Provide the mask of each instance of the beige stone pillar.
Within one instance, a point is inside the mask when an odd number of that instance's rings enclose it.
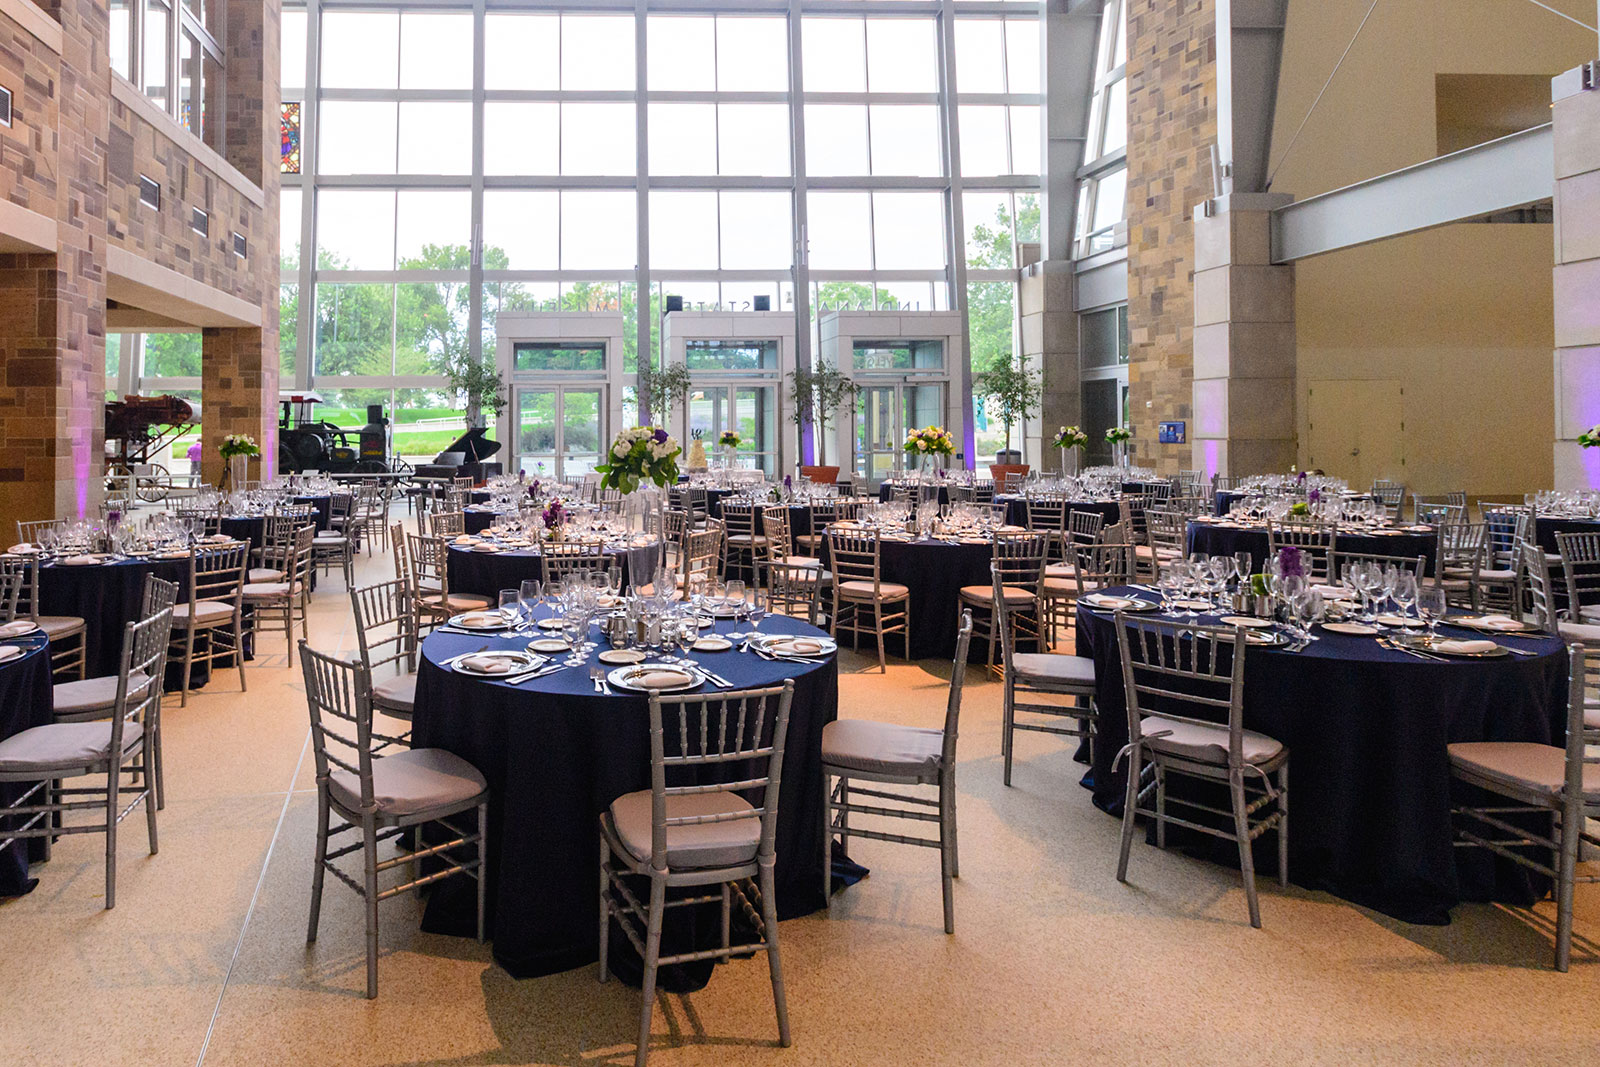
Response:
[[[1193,467],[1203,474],[1246,475],[1287,471],[1296,462],[1294,278],[1292,266],[1270,263],[1269,211],[1292,200],[1283,194],[1232,194],[1204,202],[1194,210],[1194,365],[1192,421],[1188,429]]]
[[[1598,60],[1553,79],[1554,191],[1555,266],[1553,275],[1555,412],[1554,481],[1557,488],[1600,487],[1600,448],[1580,449],[1576,436],[1600,422],[1600,64]]]
[[[279,377],[279,293],[278,248],[280,169],[279,124],[281,32],[279,0],[227,0],[225,31],[227,99],[224,154],[229,162],[263,191],[262,227],[256,240],[262,268],[251,281],[263,311],[262,328],[208,328],[202,332],[202,377],[203,477],[212,485],[219,483],[224,465],[218,450],[225,434],[248,433],[261,445],[263,460],[250,463],[251,479],[269,477],[276,472]]]
[[[1073,263],[1067,260],[1049,260],[1030,263],[1020,272],[1018,292],[1022,356],[1042,370],[1041,434],[1036,454],[1040,470],[1058,470],[1061,455],[1049,444],[1061,426],[1079,424],[1081,417],[1080,369],[1077,318],[1074,308]]]

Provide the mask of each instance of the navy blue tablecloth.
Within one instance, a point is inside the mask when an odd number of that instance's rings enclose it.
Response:
[[[416,747],[442,747],[473,763],[489,782],[488,928],[496,960],[516,978],[555,973],[595,962],[598,951],[598,817],[619,795],[650,787],[649,714],[645,695],[593,692],[586,665],[516,686],[469,677],[440,666],[441,661],[484,645],[513,647],[509,641],[437,632],[423,642],[413,724]],[[822,785],[820,739],[823,726],[838,716],[837,668],[834,659],[819,665],[775,662],[733,651],[695,655],[739,688],[796,682],[782,772],[776,851],[777,908],[781,919],[810,913],[826,905],[822,884]],[[468,878],[444,881],[428,903],[423,929],[465,935],[474,930],[476,889]],[[687,991],[704,985],[712,966],[707,963],[663,970],[663,988]],[[715,906],[708,920],[691,917],[675,933],[704,945],[718,936]],[[619,931],[612,930],[613,960],[621,975],[637,974],[639,963]],[[761,623],[761,631],[818,634],[801,621],[774,615]],[[722,621],[715,631],[728,632],[737,627]]]
[[[888,502],[892,499],[893,483],[886,481],[880,484],[878,492],[878,498],[880,502]],[[949,503],[949,487],[944,484],[940,484],[937,489],[938,503],[942,506]]]
[[[38,634],[5,642],[27,649],[23,655],[0,664],[0,741],[32,727],[52,722],[53,696],[47,639]],[[38,881],[29,876],[29,860],[43,858],[44,838],[16,841],[0,853],[0,897],[20,896],[33,890]],[[14,803],[31,787],[30,783],[0,783],[0,806]]]
[[[1265,527],[1226,527],[1204,522],[1191,521],[1188,526],[1188,552],[1201,554],[1230,556],[1237,552],[1250,552],[1252,559],[1252,569],[1258,573],[1264,569],[1269,547],[1269,537]],[[1342,532],[1337,537],[1337,550],[1341,553],[1380,555],[1412,559],[1422,555],[1426,560],[1426,573],[1431,574],[1435,572],[1438,540],[1436,533],[1404,532],[1390,535],[1376,534],[1346,534]]]
[[[451,546],[447,558],[449,589],[454,593],[474,594],[489,597],[493,602],[501,590],[519,588],[521,581],[531,579],[544,580],[543,556],[534,550],[510,550],[492,553],[474,552],[468,548]],[[648,570],[659,557],[659,544],[653,544],[611,552],[622,565],[623,589],[632,589],[633,575]]]
[[[1068,501],[1068,513],[1075,511],[1098,513],[1103,517],[1105,527],[1112,525],[1120,520],[1120,506],[1118,501]],[[1027,498],[1021,496],[1002,494],[997,494],[994,501],[1004,503],[1006,507],[1006,522],[1016,526],[1026,528],[1028,524]]]
[[[1449,743],[1484,740],[1563,743],[1568,665],[1559,639],[1500,637],[1500,641],[1538,655],[1432,662],[1381,648],[1373,638],[1320,632],[1322,639],[1300,653],[1258,648],[1248,650],[1244,698],[1244,725],[1281,741],[1290,751],[1290,878],[1300,885],[1327,891],[1408,922],[1442,924],[1456,902],[1475,898],[1530,903],[1537,891],[1522,869],[1480,851],[1453,848],[1450,803],[1470,795],[1452,782],[1445,748]],[[1125,779],[1111,765],[1129,735],[1114,619],[1079,603],[1076,654],[1094,658],[1097,680],[1098,734],[1090,780],[1097,806],[1120,816]],[[1276,870],[1276,838],[1269,832],[1258,841],[1257,871]],[[1223,862],[1238,863],[1235,846],[1229,840],[1205,851]],[[1469,631],[1442,627],[1451,636],[1480,636]],[[1120,595],[1150,595],[1114,589]]]
[[[1535,536],[1540,546],[1548,553],[1558,553],[1559,548],[1556,536],[1561,533],[1589,533],[1600,532],[1600,519],[1561,518],[1538,516],[1535,520]]]

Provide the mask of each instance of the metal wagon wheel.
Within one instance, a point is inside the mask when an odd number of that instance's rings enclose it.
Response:
[[[168,497],[172,486],[171,472],[162,464],[152,462],[147,473],[136,476],[135,493],[142,501],[154,503],[164,500]]]

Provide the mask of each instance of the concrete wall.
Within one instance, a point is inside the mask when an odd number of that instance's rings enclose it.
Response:
[[[1514,495],[1552,484],[1552,228],[1546,224],[1462,224],[1296,263],[1300,457],[1306,459],[1306,387],[1315,380],[1376,378],[1398,380],[1404,388],[1404,479],[1414,492],[1463,489],[1474,495]],[[1555,75],[1596,54],[1594,35],[1522,0],[1485,0],[1467,5],[1434,0],[1391,0],[1379,6],[1285,159],[1283,151],[1366,10],[1365,5],[1332,5],[1295,0],[1290,4],[1273,153],[1278,169],[1272,190],[1305,197],[1424,160],[1440,150],[1436,89],[1440,75]],[[1555,6],[1592,20],[1593,4],[1556,0]],[[1457,116],[1447,114],[1447,128],[1458,128]]]

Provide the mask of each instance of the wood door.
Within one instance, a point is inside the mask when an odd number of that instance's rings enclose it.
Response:
[[[1307,446],[1307,466],[1324,470],[1329,475],[1346,479],[1352,488],[1367,488],[1375,479],[1390,479],[1404,484],[1404,387],[1398,379],[1367,379],[1363,380],[1322,380],[1309,383],[1307,398],[1308,427]]]

